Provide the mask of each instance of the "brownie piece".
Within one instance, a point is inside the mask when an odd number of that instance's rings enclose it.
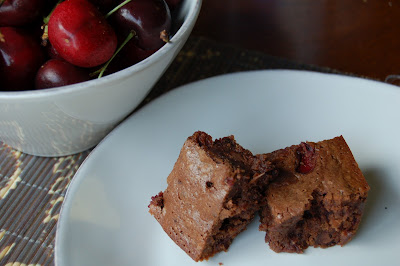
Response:
[[[198,131],[188,138],[181,149],[180,154],[167,180],[168,185],[166,190],[153,197],[149,206],[149,211],[158,221],[164,230],[176,244],[188,254],[194,261],[202,261],[221,251],[226,251],[235,237],[246,228],[259,210],[267,185],[275,172],[271,164],[254,156],[251,152],[238,145],[233,136],[226,137],[213,141],[212,137],[205,133]]]
[[[263,155],[265,160],[272,162],[280,172],[278,177],[268,186],[266,194],[266,204],[260,212],[260,224],[259,229],[266,232],[265,240],[274,252],[282,252],[301,253],[310,246],[325,248],[336,245],[344,245],[354,236],[360,222],[369,187],[350,150],[343,137],[339,137],[315,143],[311,142],[304,142],[299,145],[295,145]]]

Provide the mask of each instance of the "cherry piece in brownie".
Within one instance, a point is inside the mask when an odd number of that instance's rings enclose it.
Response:
[[[247,227],[259,209],[268,183],[275,173],[274,169],[271,164],[256,157],[249,151],[237,144],[233,136],[223,138],[213,141],[212,137],[205,133],[198,131],[188,138],[181,149],[180,154],[167,180],[168,186],[166,190],[153,197],[149,206],[149,211],[158,221],[164,230],[176,244],[188,254],[194,261],[202,261],[221,251],[226,251],[235,237]]]
[[[263,155],[266,160],[273,162],[281,174],[268,187],[265,199],[267,203],[260,213],[260,231],[266,231],[265,240],[274,252],[285,252],[302,253],[308,246],[320,247],[324,248],[336,245],[344,245],[354,236],[360,222],[369,187],[350,150],[343,137],[342,136],[316,143],[306,142]]]

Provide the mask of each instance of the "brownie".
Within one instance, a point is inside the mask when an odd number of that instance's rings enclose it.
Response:
[[[326,248],[332,246],[346,244],[355,234],[360,222],[369,187],[360,169],[343,137],[339,137],[319,142],[304,142],[299,145],[295,145],[263,155],[264,159],[273,163],[279,171],[278,177],[268,186],[265,199],[266,203],[260,212],[260,224],[259,229],[266,232],[265,240],[274,252],[282,252],[301,253],[310,246]]]
[[[266,187],[275,174],[275,170],[270,163],[255,156],[249,151],[237,144],[233,136],[225,137],[214,141],[207,133],[197,131],[186,140],[181,150],[178,158],[167,180],[168,185],[165,191],[153,197],[149,206],[149,212],[154,216],[171,239],[195,261],[205,260],[221,251],[226,251],[235,237],[244,230],[260,209],[265,195]]]

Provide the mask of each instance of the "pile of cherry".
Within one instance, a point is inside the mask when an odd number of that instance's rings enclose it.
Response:
[[[169,39],[171,32],[171,12],[177,9],[181,0],[38,0],[0,0],[0,91],[39,89],[57,87],[76,83],[110,74],[130,66],[146,58],[162,47]]]

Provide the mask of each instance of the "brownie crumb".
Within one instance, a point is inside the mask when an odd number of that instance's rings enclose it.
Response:
[[[206,182],[206,187],[208,188],[212,188],[213,187],[213,183],[209,181]]]
[[[149,205],[147,206],[150,207],[151,205],[156,206],[162,209],[163,209],[164,205],[163,192],[159,192],[156,196],[152,196],[151,199],[151,201]]]

